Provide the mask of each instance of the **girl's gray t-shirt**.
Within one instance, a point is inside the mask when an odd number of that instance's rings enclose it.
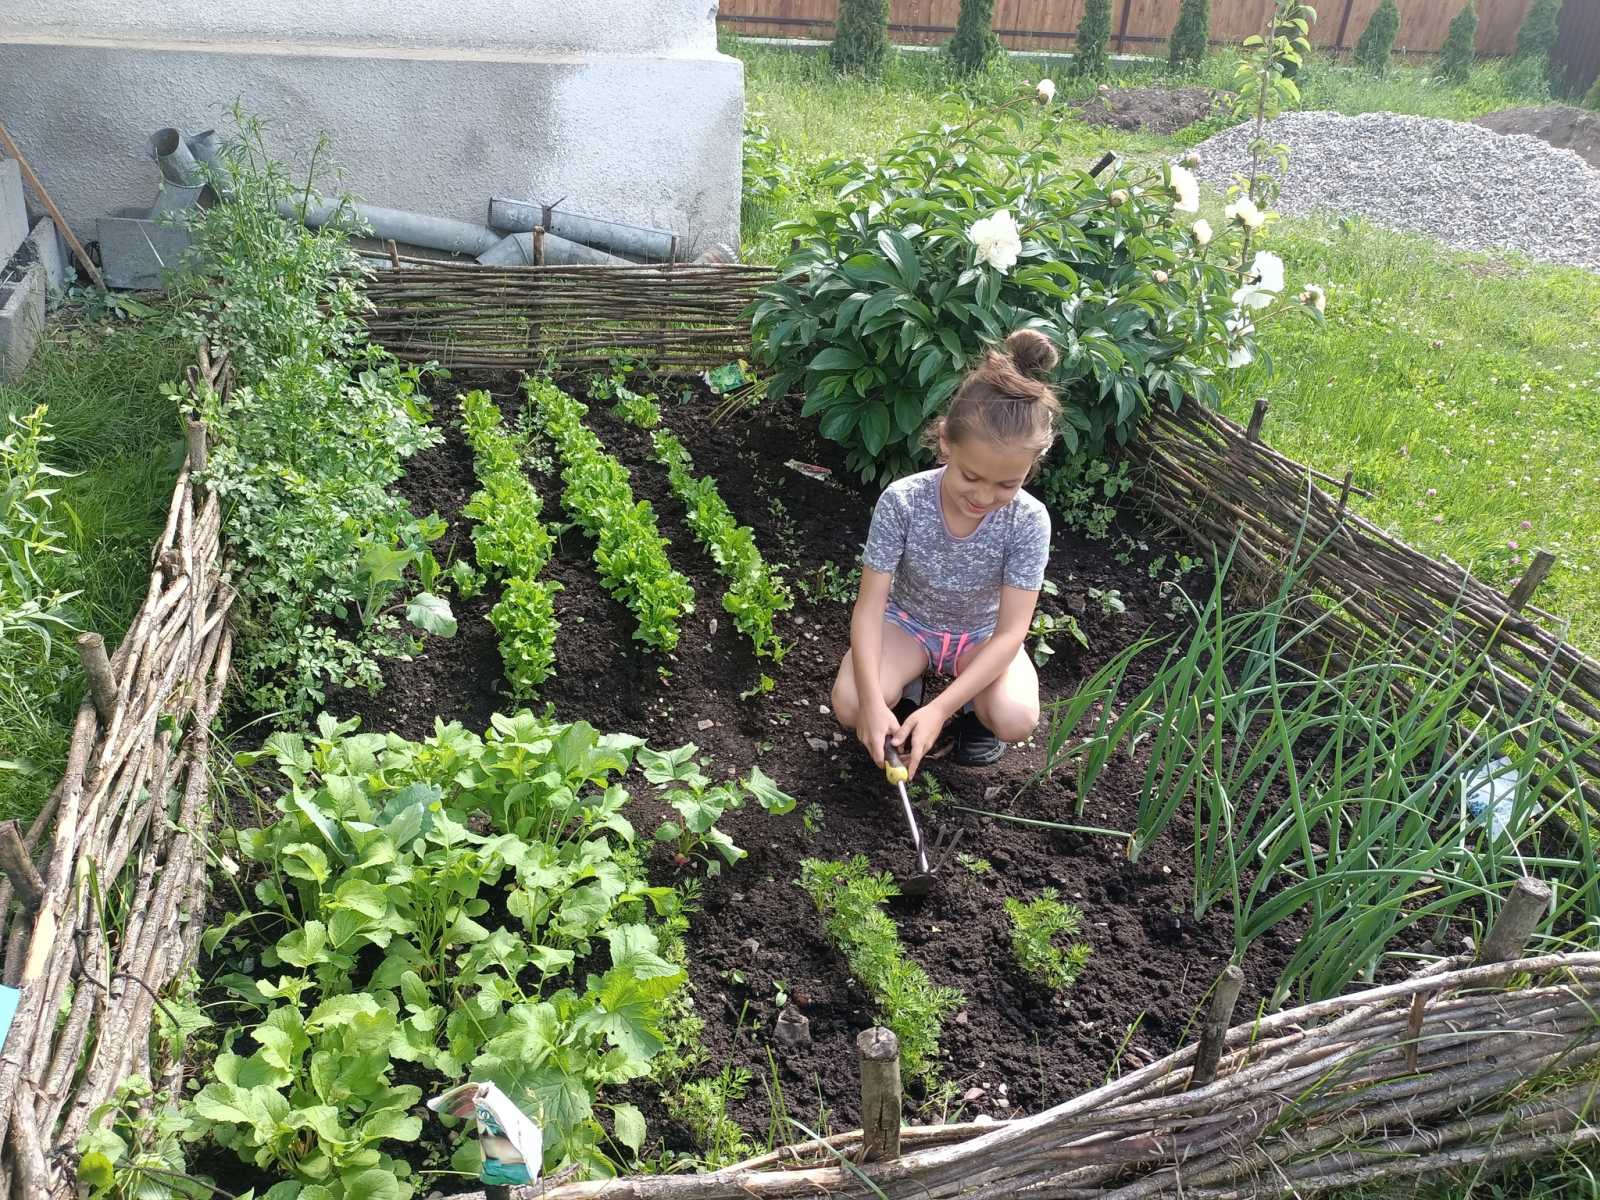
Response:
[[[1050,518],[1043,503],[1022,490],[1007,505],[986,515],[970,535],[956,538],[945,521],[939,494],[944,466],[897,480],[884,491],[874,510],[862,559],[867,567],[893,576],[888,601],[922,624],[942,631],[963,632],[977,638],[992,635],[997,623],[1002,584],[1033,592],[1042,589],[1051,538]]]

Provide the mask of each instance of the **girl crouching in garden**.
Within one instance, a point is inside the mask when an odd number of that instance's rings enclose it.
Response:
[[[957,716],[953,757],[962,766],[996,763],[1009,743],[1028,738],[1040,719],[1039,679],[1024,647],[1045,574],[1051,535],[1049,515],[1041,502],[1022,490],[1052,443],[1060,403],[1043,376],[1056,365],[1058,354],[1049,340],[1037,331],[1019,330],[964,378],[945,415],[931,425],[926,435],[943,465],[896,481],[882,495],[874,509],[851,626],[851,647],[840,664],[832,693],[832,709],[843,726],[853,729],[877,765],[883,766],[886,740],[893,742],[913,775],[949,719]],[[900,722],[892,710],[909,686],[930,669],[953,679],[944,691]]]

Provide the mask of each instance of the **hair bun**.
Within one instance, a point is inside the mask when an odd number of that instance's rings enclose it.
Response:
[[[1041,379],[1058,365],[1060,357],[1056,347],[1050,339],[1037,330],[1025,328],[1013,332],[1006,338],[1005,349],[1018,370],[1027,375]]]

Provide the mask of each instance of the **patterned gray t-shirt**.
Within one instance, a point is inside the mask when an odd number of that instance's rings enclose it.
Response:
[[[875,508],[862,561],[870,568],[893,575],[889,603],[907,611],[917,622],[941,631],[964,632],[978,639],[992,634],[997,622],[1002,584],[1035,592],[1042,588],[1052,529],[1048,513],[1042,502],[1021,490],[1007,506],[987,514],[971,534],[956,538],[945,521],[939,494],[943,467],[899,479],[883,492]]]

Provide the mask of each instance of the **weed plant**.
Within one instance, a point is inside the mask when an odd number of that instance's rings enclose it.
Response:
[[[873,872],[867,859],[858,855],[846,862],[803,859],[799,883],[821,912],[827,937],[843,953],[852,974],[873,999],[878,1019],[898,1036],[903,1071],[932,1084],[937,1074],[938,1039],[944,1017],[964,1001],[958,989],[933,985],[923,970],[905,956],[894,924],[882,907],[900,893],[888,872]]]

